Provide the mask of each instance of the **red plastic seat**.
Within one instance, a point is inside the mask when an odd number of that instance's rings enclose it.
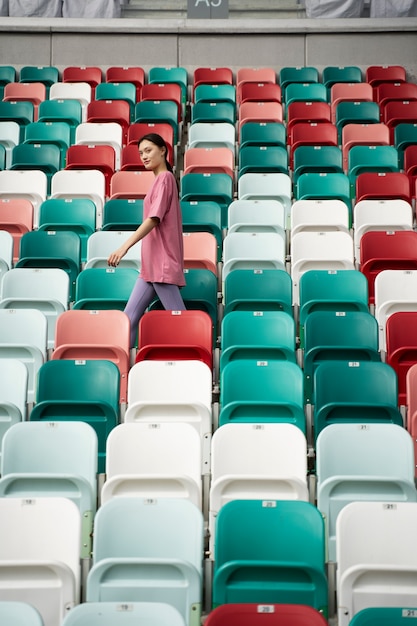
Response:
[[[266,102],[271,101],[280,103],[282,100],[282,93],[280,85],[276,83],[243,82],[240,86],[240,103],[252,101],[253,102]]]
[[[65,311],[58,316],[55,329],[55,348],[52,354],[52,359],[104,359],[114,362],[120,370],[120,401],[124,404],[127,400],[127,379],[130,366],[130,320],[123,311],[115,310],[89,310],[75,309]]]
[[[317,101],[313,102],[295,101],[288,105],[286,114],[287,118],[287,131],[288,143],[292,143],[292,134],[291,132],[294,125],[300,123],[320,123],[327,122],[331,123],[331,109],[328,103]]]
[[[391,83],[406,82],[406,72],[404,67],[399,65],[372,65],[367,68],[365,72],[365,80],[373,87],[376,98],[378,86],[384,83]]]
[[[67,66],[62,73],[62,82],[71,82],[69,83],[81,82],[88,83],[92,89],[92,96],[94,96],[96,85],[102,82],[103,78],[101,67],[87,66]]]
[[[155,179],[153,172],[149,171],[139,171],[119,170],[114,173],[110,182],[110,199],[119,198],[144,198]]]
[[[317,610],[309,606],[304,605],[286,604],[272,604],[262,605],[250,603],[246,604],[227,604],[219,606],[210,612],[205,622],[205,626],[326,626],[328,622]]]
[[[379,199],[383,200],[392,199],[402,199],[411,204],[411,189],[409,177],[404,172],[363,172],[357,176],[356,183],[356,202],[368,199]]]
[[[23,235],[33,229],[33,224],[34,210],[32,202],[25,198],[14,197],[16,198],[0,199],[0,230],[8,231],[13,236],[13,261],[14,263],[19,259],[20,244],[20,240]]]
[[[398,400],[399,406],[406,405],[407,397],[407,387],[406,383],[407,373],[410,367],[417,363],[417,311],[398,311],[389,316],[386,322],[386,362],[396,371],[398,380]]]
[[[121,126],[123,134],[123,144],[127,144],[127,137],[131,116],[129,103],[124,100],[92,100],[87,106],[87,122],[97,122],[101,123],[106,122],[113,122],[117,123]]]
[[[135,362],[146,360],[162,360],[166,361],[185,360],[198,360],[202,361],[212,368],[212,340],[213,334],[211,317],[208,313],[199,310],[170,311],[166,310],[152,310],[144,314],[139,322],[138,349]]]
[[[417,232],[410,230],[402,231],[369,231],[363,234],[360,241],[360,271],[366,276],[368,283],[368,290],[369,304],[375,304],[375,294],[374,285],[377,274],[383,270],[417,270]]]
[[[277,78],[276,71],[271,67],[262,67],[258,68],[244,67],[238,69],[236,75],[236,92],[237,102],[240,103],[242,85],[249,82],[256,83],[277,83]]]
[[[142,86],[141,100],[159,101],[164,100],[169,100],[177,103],[178,111],[178,122],[182,122],[182,93],[181,86],[177,83],[149,83]]]
[[[121,153],[121,165],[120,170],[125,170],[136,171],[141,170],[145,171],[146,169],[143,163],[139,153],[138,146],[135,144],[129,144],[124,146]]]
[[[395,134],[395,129],[398,124],[417,124],[417,100],[403,100],[401,101],[391,101],[387,102],[384,108],[384,116],[382,120],[390,129],[390,139],[392,144],[394,144]]]
[[[140,101],[142,87],[145,83],[145,72],[142,67],[128,66],[114,66],[107,68],[105,78],[106,82],[128,82],[134,84],[136,87],[136,101]]]
[[[377,88],[377,92],[376,99],[380,106],[381,111],[382,113],[387,102],[392,101],[417,100],[417,84],[406,82],[396,82],[394,83],[382,83]]]
[[[194,70],[193,79],[193,91],[200,84],[233,84],[233,73],[231,69],[226,67],[199,67]]]
[[[137,145],[144,135],[148,135],[150,133],[156,133],[161,136],[167,145],[168,149],[168,161],[173,165],[175,164],[174,141],[174,131],[171,125],[164,122],[159,123],[149,122],[136,122],[135,124],[131,124],[127,133],[127,144],[133,143]]]
[[[319,123],[315,122],[301,122],[294,125],[292,129],[292,141],[290,145],[290,167],[293,167],[293,158],[295,149],[299,146],[304,145],[327,145],[338,146],[338,134],[336,126],[330,122],[323,122]]]
[[[110,182],[115,170],[115,161],[116,159],[114,147],[104,144],[74,144],[68,148],[66,156],[66,165],[65,169],[73,169],[77,170],[88,169],[94,169],[102,171],[105,177],[105,193],[108,197],[110,193]]]

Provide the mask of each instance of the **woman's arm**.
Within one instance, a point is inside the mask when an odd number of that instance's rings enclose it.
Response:
[[[130,236],[122,246],[110,254],[108,258],[108,265],[116,267],[131,247],[142,239],[155,227],[159,224],[159,219],[155,218],[146,218],[133,234]]]

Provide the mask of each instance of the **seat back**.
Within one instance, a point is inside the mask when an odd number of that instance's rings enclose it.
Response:
[[[221,605],[210,612],[206,621],[207,626],[291,626],[323,626],[327,623],[323,615],[311,607],[307,606],[280,604],[273,604],[263,605],[251,603],[245,603],[239,604],[233,603],[231,604]]]
[[[164,626],[169,623],[172,626],[185,626],[185,622],[181,615],[174,607],[164,603],[143,601],[145,602],[136,602],[123,603],[113,602],[93,602],[83,603],[75,607],[68,613],[61,626],[134,626],[142,621],[149,626]]]

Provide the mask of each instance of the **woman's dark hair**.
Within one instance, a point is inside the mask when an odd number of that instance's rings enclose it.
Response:
[[[169,163],[168,158],[168,147],[165,141],[159,134],[155,133],[149,133],[141,137],[141,138],[138,142],[138,147],[145,140],[149,141],[154,144],[160,148],[165,148],[165,158],[167,169],[173,173],[173,166]]]

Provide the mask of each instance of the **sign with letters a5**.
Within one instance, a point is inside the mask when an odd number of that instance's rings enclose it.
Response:
[[[227,19],[229,16],[229,0],[188,0],[187,15],[188,18],[197,19]]]

